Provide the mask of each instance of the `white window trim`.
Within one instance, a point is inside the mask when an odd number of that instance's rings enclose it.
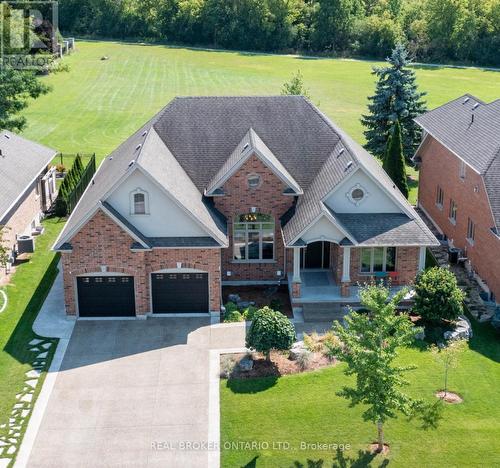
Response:
[[[361,184],[357,183],[349,189],[345,194],[349,201],[353,204],[357,206],[358,206],[362,203],[368,198],[370,194]],[[364,194],[364,195],[360,200],[356,200],[352,197],[352,193],[357,189],[362,190]]]
[[[252,174],[248,174],[247,179],[247,188],[250,190],[255,190],[259,189],[262,185],[263,181],[262,182],[262,178],[259,174],[255,173],[250,173]],[[258,185],[254,186],[251,186],[249,181],[250,181],[251,178],[258,178],[259,180],[259,181]]]
[[[369,276],[378,273],[382,273],[374,271],[374,252],[375,248],[381,248],[379,247],[363,247],[361,249],[371,249],[370,268],[370,272],[366,272],[362,271],[362,252],[360,252],[359,261],[359,269],[360,275],[367,275]],[[387,248],[395,248],[395,267],[394,272],[397,272],[397,268],[398,248],[390,246],[380,247],[383,248],[383,268],[382,272],[383,272],[391,273],[386,271],[387,265]]]
[[[437,208],[441,211],[443,210],[444,206],[444,191],[440,185],[438,185],[436,189],[436,199],[435,203]],[[440,194],[442,196],[437,196]],[[441,201],[438,200],[441,199]]]
[[[149,196],[148,192],[140,188],[138,188],[130,192],[130,215],[135,216],[146,216],[150,214],[149,205]],[[144,196],[145,209],[145,213],[136,213],[135,210],[135,195],[137,194],[143,194]]]
[[[235,220],[239,215],[235,219],[233,223],[232,236],[233,236],[232,241],[232,259],[231,263],[276,263],[276,222],[273,217],[273,220],[268,222],[261,221],[253,222],[240,222]],[[262,227],[258,230],[248,229],[247,225],[245,231],[245,259],[236,259],[234,255],[234,251],[235,231],[242,232],[244,230],[236,230],[234,226],[237,224],[269,224],[273,223],[273,259],[263,259],[263,231]],[[248,259],[248,236],[249,232],[259,232],[259,259]]]
[[[472,246],[474,246],[475,242],[476,225],[472,219],[468,218],[467,230],[466,237],[467,242]],[[469,237],[469,229],[471,222],[473,227],[472,231],[473,237]]]
[[[450,199],[449,216],[448,218],[450,223],[453,225],[456,225],[457,221],[457,214],[458,208],[456,202],[452,199]],[[452,216],[452,206],[456,207],[455,208],[455,217]]]

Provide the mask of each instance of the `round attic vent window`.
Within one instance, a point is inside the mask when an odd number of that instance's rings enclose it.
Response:
[[[261,184],[261,177],[257,174],[252,174],[248,176],[247,180],[248,186],[250,189],[254,189],[258,188]]]
[[[360,202],[364,197],[365,195],[364,191],[360,188],[355,188],[351,193],[351,195],[352,199],[356,202]]]

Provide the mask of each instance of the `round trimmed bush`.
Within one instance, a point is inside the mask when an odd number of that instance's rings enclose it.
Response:
[[[238,322],[242,322],[244,319],[243,315],[237,310],[230,310],[228,313],[226,309],[226,313],[224,315],[224,321],[225,323]]]
[[[270,353],[272,349],[283,351],[289,350],[292,346],[296,338],[294,326],[286,316],[279,312],[273,310],[268,307],[264,307],[256,312],[254,319],[248,331],[246,339],[246,346],[264,354],[267,360],[270,360]]]
[[[455,321],[459,315],[463,313],[463,302],[465,298],[465,294],[458,286],[455,275],[449,270],[445,268],[434,267],[421,272],[417,277],[415,287],[415,299],[414,311],[421,316],[424,321],[432,322],[436,323],[445,320]]]

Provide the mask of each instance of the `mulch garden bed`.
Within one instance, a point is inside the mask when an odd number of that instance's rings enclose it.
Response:
[[[450,404],[458,404],[463,402],[463,399],[457,394],[453,392],[449,392],[439,391],[434,395],[438,398]]]
[[[259,308],[270,305],[271,301],[279,301],[282,306],[281,312],[289,318],[293,317],[292,307],[290,301],[288,288],[285,284],[280,286],[223,286],[222,291],[223,301],[225,305],[228,301],[229,294],[238,294],[241,298],[242,301],[255,302],[257,308]]]
[[[231,379],[247,379],[265,377],[277,377],[311,371],[335,365],[337,361],[330,361],[325,356],[320,353],[312,353],[311,359],[306,369],[301,368],[298,362],[290,359],[286,354],[277,352],[271,352],[271,361],[267,361],[263,355],[259,353],[252,353],[253,359],[253,368],[248,371],[244,371],[240,370],[237,364],[249,355],[245,353],[238,353],[221,355],[221,368],[222,372],[224,368],[224,362],[228,360],[233,360],[235,364],[234,368],[228,377]],[[227,378],[227,375],[222,375],[223,378]]]

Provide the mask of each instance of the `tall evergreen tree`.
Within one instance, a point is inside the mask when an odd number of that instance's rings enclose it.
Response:
[[[387,143],[387,148],[383,163],[383,168],[406,198],[408,198],[409,189],[407,183],[407,179],[405,163],[403,152],[401,132],[401,125],[397,119],[393,127]]]
[[[396,121],[400,121],[403,153],[406,158],[411,158],[414,154],[420,141],[421,131],[413,119],[426,111],[426,103],[422,98],[426,93],[418,91],[416,81],[415,71],[407,68],[411,61],[405,48],[402,44],[398,44],[392,52],[391,57],[387,59],[389,66],[385,67],[375,67],[372,73],[378,77],[375,94],[369,98],[370,102],[368,106],[369,114],[362,117],[361,122],[366,128],[365,135],[367,142],[366,149],[376,156],[383,158],[386,150],[386,145],[392,129]]]

